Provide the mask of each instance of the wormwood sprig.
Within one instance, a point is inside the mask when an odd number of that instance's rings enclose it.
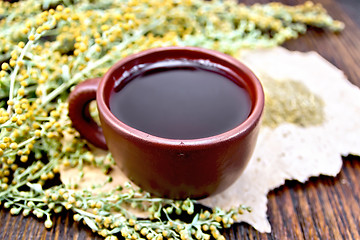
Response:
[[[33,215],[44,220],[46,229],[52,227],[54,214],[71,210],[75,221],[82,222],[95,232],[111,240],[121,236],[127,239],[224,239],[220,229],[230,227],[238,215],[251,210],[243,205],[227,211],[200,207],[194,200],[177,201],[169,199],[156,198],[129,184],[105,193],[97,192],[97,188],[91,189],[78,189],[78,182],[66,186],[59,181],[60,167],[79,168],[81,176],[83,166],[88,164],[100,167],[107,173],[114,165],[111,155],[96,155],[92,147],[74,130],[68,117],[67,97],[73,86],[86,79],[102,76],[113,63],[130,54],[149,48],[174,45],[198,46],[213,49],[234,55],[242,48],[272,47],[306,32],[308,26],[326,28],[332,31],[339,31],[344,27],[342,23],[332,19],[320,5],[309,2],[296,6],[287,6],[278,3],[246,5],[238,4],[234,1],[170,0],[163,1],[147,0],[95,0],[49,1],[28,0],[12,3],[0,0],[0,205],[9,209],[11,214]],[[138,218],[133,214],[135,209],[147,214],[146,219]],[[91,115],[97,114],[92,110]]]

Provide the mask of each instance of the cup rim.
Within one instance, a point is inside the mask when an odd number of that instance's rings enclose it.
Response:
[[[172,46],[168,47],[163,47],[153,48],[130,55],[122,59],[113,65],[105,74],[101,79],[99,83],[96,95],[96,99],[100,115],[103,115],[102,121],[104,121],[118,132],[143,142],[154,143],[165,145],[177,146],[181,145],[186,146],[203,146],[226,141],[244,135],[253,129],[257,124],[260,121],[264,106],[264,93],[261,83],[254,73],[245,65],[238,60],[231,56],[214,50],[207,49],[196,47],[191,47],[185,46],[181,47],[177,46]],[[114,74],[118,70],[126,63],[139,58],[143,56],[168,51],[187,51],[201,53],[207,55],[211,55],[226,62],[236,66],[244,72],[253,83],[256,97],[253,103],[253,108],[249,116],[241,123],[235,127],[225,132],[215,135],[209,137],[192,139],[171,139],[152,135],[132,127],[119,120],[111,111],[105,100],[104,93],[105,88],[108,81]]]

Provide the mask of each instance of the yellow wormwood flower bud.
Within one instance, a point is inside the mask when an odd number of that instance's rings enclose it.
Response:
[[[16,122],[18,120],[17,116],[12,116],[11,119],[12,122]]]
[[[73,15],[72,14],[71,19],[75,21],[79,19],[79,16],[77,15]]]
[[[32,150],[34,146],[32,143],[29,143],[27,147],[28,147],[29,150]]]
[[[16,61],[12,59],[11,58],[10,62],[9,62],[11,67],[14,67],[16,65]]]
[[[40,14],[41,18],[42,16],[43,18],[48,16],[49,14],[49,12],[48,11],[44,11]]]
[[[130,225],[130,226],[134,226],[136,222],[135,219],[131,219],[133,218],[129,219],[129,221],[128,221]]]
[[[22,33],[25,34],[29,34],[27,33],[31,30],[29,28],[25,27],[26,28],[22,29]]]
[[[24,155],[25,156],[21,156],[20,161],[24,163],[27,162],[28,158],[28,156]]]
[[[75,214],[73,217],[74,221],[79,221],[80,219],[80,215],[79,214]]]
[[[43,27],[44,30],[50,30],[50,26],[48,24],[44,24]]]
[[[43,32],[43,28],[40,26],[41,27],[37,28],[36,33],[39,34]]]
[[[16,123],[17,123],[18,126],[21,126],[23,123],[24,122],[20,119],[18,119]]]
[[[18,144],[14,142],[15,143],[12,143],[10,144],[10,148],[14,150],[17,149],[18,145]]]
[[[53,201],[57,201],[59,196],[57,195],[59,194],[54,193],[56,194],[53,194],[52,193],[51,198]],[[46,178],[49,179],[49,175],[47,175]],[[51,178],[50,177],[50,179],[51,179]]]
[[[81,45],[80,45],[79,49],[81,52],[85,52],[87,49],[87,47],[83,44]]]
[[[33,128],[36,129],[40,128],[40,124],[38,122],[34,122],[32,125]]]
[[[101,51],[101,47],[97,45],[95,48],[96,51],[99,52]]]
[[[76,199],[74,197],[70,196],[68,200],[68,201],[70,204],[74,204],[76,201]]]
[[[80,54],[80,50],[76,49],[75,51],[74,49],[74,55],[77,56]]]
[[[36,130],[35,132],[35,136],[38,137],[42,136],[41,135],[41,131],[40,130]]]
[[[53,132],[49,132],[47,135],[48,138],[54,138],[56,136]]]
[[[65,8],[61,5],[58,5],[56,8],[57,11],[61,11]]]
[[[81,36],[77,36],[75,39],[75,41],[80,42],[82,41],[82,37]]]
[[[112,220],[110,217],[105,217],[104,220],[105,225],[106,223],[109,224],[113,221]]]
[[[18,62],[17,60],[17,64],[20,68],[21,67],[24,65],[24,61],[20,60]]]
[[[31,41],[34,41],[35,39],[35,37],[32,33],[29,37],[30,42]]]
[[[21,42],[18,43],[18,47],[23,48],[24,48],[25,44],[25,43],[21,41]]]
[[[52,127],[53,124],[50,122],[48,122],[44,125],[45,129],[50,129],[48,128]]]
[[[25,94],[25,89],[24,88],[20,88],[17,93],[18,93],[19,96],[24,96]]]
[[[101,37],[100,33],[96,32],[94,34],[94,38],[100,38]]]
[[[106,31],[109,30],[110,27],[107,25],[102,25],[101,28],[102,31]]]
[[[2,70],[7,70],[9,68],[9,64],[5,62],[4,63],[3,62],[1,66]]]
[[[110,35],[109,37],[109,41],[112,42],[113,42],[117,39],[116,38],[114,35]]]
[[[44,224],[46,228],[51,228],[53,224],[51,220],[46,220]]]
[[[14,129],[11,135],[12,138],[16,138],[20,136],[19,131],[18,129]]]
[[[18,56],[17,54],[19,54],[15,51],[12,51],[11,56],[12,59],[17,60]]]
[[[51,111],[50,115],[53,117],[59,117],[60,116],[59,112],[58,112],[54,110],[52,111]]]
[[[26,28],[31,28],[32,23],[29,21],[28,20],[25,24]]]
[[[54,16],[55,20],[59,21],[61,19],[62,15],[58,13],[55,13]]]
[[[97,223],[101,223],[102,221],[102,217],[98,216],[95,218],[95,220]]]

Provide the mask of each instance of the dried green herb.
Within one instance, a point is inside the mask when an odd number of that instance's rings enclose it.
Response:
[[[284,123],[292,123],[304,127],[322,124],[325,120],[324,107],[324,102],[320,97],[313,93],[301,82],[293,80],[275,80],[268,77],[263,77],[263,84],[265,95],[265,106],[263,118],[263,124],[273,128]]]

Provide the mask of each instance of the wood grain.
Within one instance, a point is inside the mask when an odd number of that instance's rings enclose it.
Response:
[[[250,226],[246,224],[236,224],[225,232],[228,239],[350,239],[360,240],[360,158],[353,156],[344,157],[344,165],[339,175],[335,178],[322,176],[317,178],[311,178],[307,183],[303,184],[293,181],[287,181],[285,185],[268,193],[268,214],[272,229],[271,234],[262,234],[256,231]],[[284,46],[290,50],[307,51],[316,51],[334,65],[343,70],[351,82],[360,87],[360,23],[356,23],[345,11],[360,5],[354,0],[344,0],[340,1],[330,0],[319,0],[334,18],[344,21],[346,25],[345,30],[339,34],[312,29],[305,35],[296,40],[287,42]],[[45,229],[43,223],[32,217],[11,216],[7,210],[0,208],[0,239],[102,239],[82,225],[74,222],[71,214],[64,214],[54,219],[54,227],[50,230]],[[305,2],[298,0],[282,0],[283,3],[291,5]],[[253,1],[241,1],[251,5]],[[262,0],[257,2],[265,3],[270,1]],[[355,18],[357,22],[359,18]]]

